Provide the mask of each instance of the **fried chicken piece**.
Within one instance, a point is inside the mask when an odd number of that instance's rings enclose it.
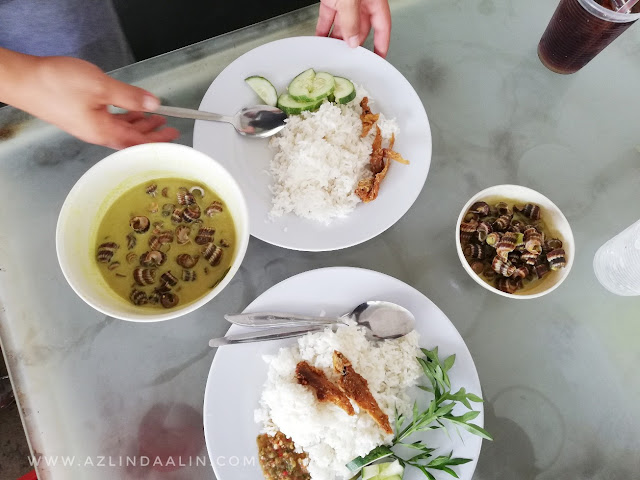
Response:
[[[381,181],[385,178],[389,167],[390,161],[386,159],[383,170],[372,177],[366,178],[359,181],[355,191],[356,195],[364,202],[367,203],[376,199],[378,195]]]
[[[385,157],[403,164],[408,165],[410,162],[402,157],[400,153],[394,151],[389,148],[388,149],[384,149],[384,155]]]
[[[319,402],[329,402],[333,403],[344,410],[348,415],[354,415],[355,411],[350,401],[342,390],[332,383],[325,375],[323,371],[312,366],[307,361],[300,361],[296,367],[296,377],[299,384],[310,387],[314,392]]]
[[[379,173],[383,170],[384,166],[384,150],[382,147],[382,137],[380,128],[376,124],[376,135],[373,142],[372,147],[372,151],[369,162],[370,164],[369,166],[374,175]]]
[[[362,124],[362,130],[361,137],[365,137],[369,132],[373,126],[377,121],[379,117],[379,114],[373,114],[370,109],[368,105],[368,97],[364,97],[360,103],[360,105],[362,108],[362,113],[360,117]]]
[[[360,408],[366,411],[383,430],[388,434],[393,433],[388,417],[380,408],[368,387],[368,382],[354,370],[349,360],[340,352],[334,350],[333,357],[333,361],[334,369],[341,375],[338,383],[340,387],[348,397],[355,401]]]

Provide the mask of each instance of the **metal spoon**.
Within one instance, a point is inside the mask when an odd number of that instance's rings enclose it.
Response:
[[[357,306],[354,310],[339,317],[318,317],[281,313],[254,313],[231,315],[224,316],[228,321],[238,325],[256,327],[272,327],[276,326],[297,327],[305,327],[296,329],[289,328],[276,330],[272,329],[263,330],[259,333],[252,333],[236,335],[213,339],[208,343],[212,348],[224,345],[287,338],[303,335],[308,332],[321,330],[327,326],[344,325],[354,321],[359,325],[367,328],[369,338],[375,340],[398,338],[405,335],[413,330],[415,326],[415,318],[410,311],[394,303],[382,301],[368,301]]]
[[[239,134],[251,137],[263,138],[271,136],[279,132],[285,125],[285,120],[287,116],[284,112],[277,108],[264,105],[260,105],[243,108],[233,116],[227,116],[214,113],[178,107],[162,106],[159,107],[151,113],[181,118],[186,118],[200,120],[224,122],[232,124]]]

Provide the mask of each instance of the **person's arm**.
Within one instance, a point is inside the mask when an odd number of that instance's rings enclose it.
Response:
[[[350,46],[355,48],[363,43],[372,27],[374,30],[374,52],[385,59],[389,48],[391,27],[391,18],[388,0],[321,0],[319,15],[316,31],[316,35],[344,39]]]
[[[147,91],[116,80],[103,73],[97,66],[85,61],[68,57],[39,57],[27,55],[0,48],[0,101],[16,107],[53,124],[84,141],[118,149],[142,143],[170,141],[178,137],[179,133],[175,128],[160,128],[165,122],[165,118],[155,115],[147,116],[140,112],[156,109],[159,104],[158,99]],[[124,114],[112,114],[107,110],[109,104],[130,111]]]

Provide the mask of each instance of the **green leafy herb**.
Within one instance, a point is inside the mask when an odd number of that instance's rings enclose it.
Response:
[[[365,466],[383,458],[396,458],[403,467],[409,465],[418,469],[430,480],[436,480],[430,470],[440,470],[458,479],[457,473],[450,467],[469,463],[470,459],[453,457],[453,451],[446,455],[433,458],[432,453],[436,450],[425,445],[421,440],[410,442],[408,438],[417,433],[441,428],[448,432],[446,425],[447,423],[491,441],[491,435],[484,429],[470,422],[476,418],[480,412],[472,410],[471,403],[479,403],[483,401],[480,397],[461,388],[455,393],[451,393],[451,385],[448,373],[455,363],[455,355],[451,355],[441,362],[438,355],[438,347],[431,350],[421,349],[424,356],[416,358],[431,386],[419,385],[420,389],[432,393],[433,397],[425,410],[420,411],[416,402],[414,403],[410,423],[406,416],[395,411],[395,435],[391,446],[379,446],[363,457],[358,457],[347,464],[350,471],[357,472]],[[414,454],[408,458],[400,457],[392,447],[401,447],[415,450]],[[459,416],[455,416],[451,413],[457,404],[464,405],[469,411]]]

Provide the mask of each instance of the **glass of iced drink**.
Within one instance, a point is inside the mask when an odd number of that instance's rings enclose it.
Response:
[[[578,71],[635,22],[640,16],[640,3],[636,4],[630,13],[623,13],[615,12],[610,0],[561,0],[549,24],[540,41],[538,48],[538,55],[543,64],[552,71],[562,74],[569,74]]]

